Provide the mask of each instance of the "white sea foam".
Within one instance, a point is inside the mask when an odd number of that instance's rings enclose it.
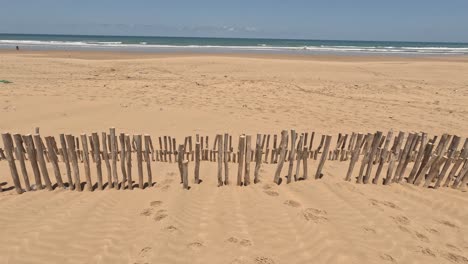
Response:
[[[324,45],[310,46],[273,46],[262,43],[255,46],[223,45],[169,45],[149,44],[146,42],[140,42],[137,44],[128,44],[117,41],[113,42],[99,41],[63,41],[21,40],[0,40],[0,46],[16,45],[36,47],[45,47],[50,46],[57,47],[106,48],[159,49],[192,49],[229,50],[262,51],[290,51],[321,52],[344,53],[369,53],[396,54],[400,53],[405,54],[468,54],[468,47],[427,47],[429,46],[419,47],[375,46]]]

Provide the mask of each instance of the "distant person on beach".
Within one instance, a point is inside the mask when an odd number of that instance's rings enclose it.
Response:
[[[19,51],[19,46],[16,46],[16,50]]]

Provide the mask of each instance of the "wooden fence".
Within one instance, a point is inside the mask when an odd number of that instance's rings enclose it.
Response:
[[[189,189],[189,162],[195,162],[193,174],[195,184],[201,183],[200,168],[202,162],[217,162],[217,186],[230,185],[229,166],[237,167],[237,178],[236,185],[245,186],[251,184],[251,169],[253,165],[253,184],[259,183],[259,171],[263,164],[276,164],[273,181],[280,185],[282,181],[283,165],[287,164],[286,183],[309,179],[308,160],[318,160],[317,168],[310,178],[319,179],[323,177],[322,171],[326,161],[348,162],[349,166],[344,180],[350,181],[355,179],[357,183],[389,184],[402,182],[436,189],[440,187],[465,188],[468,181],[468,138],[461,147],[461,137],[447,134],[430,138],[426,133],[408,133],[400,132],[395,135],[391,130],[385,135],[381,132],[364,134],[358,133],[337,135],[335,148],[332,148],[332,135],[323,135],[314,143],[315,133],[298,133],[294,130],[289,131],[283,130],[280,135],[258,134],[254,140],[251,135],[240,135],[237,141],[237,149],[234,151],[232,135],[226,134],[215,135],[210,148],[209,136],[187,136],[182,144],[177,145],[176,137],[164,136],[158,137],[158,145],[155,149],[151,135],[131,135],[123,133],[117,134],[115,128],[111,128],[109,134],[103,133],[82,134],[78,136],[60,134],[57,141],[52,135],[42,138],[40,134],[26,135],[2,133],[4,149],[0,149],[0,159],[8,162],[14,186],[18,194],[26,191],[59,188],[82,191],[83,186],[89,191],[103,190],[107,180],[107,188],[126,189],[153,187],[153,178],[151,168],[151,162],[160,162],[177,163],[183,188]],[[138,176],[134,183],[132,172],[132,167],[136,160]],[[86,184],[82,185],[80,163],[83,165]],[[96,172],[96,187],[92,183],[91,170]],[[49,175],[48,162],[52,168],[53,180]],[[30,184],[30,170],[34,177],[34,184]],[[65,169],[66,178],[62,179],[61,167]],[[103,175],[103,162],[107,175]],[[17,163],[22,176],[22,181],[18,172]]]

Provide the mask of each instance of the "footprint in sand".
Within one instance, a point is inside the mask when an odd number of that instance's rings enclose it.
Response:
[[[435,251],[434,253],[430,248],[420,247],[418,247],[418,250],[416,250],[426,256],[435,257],[436,257]]]
[[[139,252],[137,260],[133,263],[136,264],[144,264],[149,263],[148,261],[149,257],[152,253],[152,248],[150,247],[145,247]]]
[[[187,244],[187,247],[192,250],[196,251],[200,250],[204,247],[203,243],[196,241],[198,242],[194,242]]]
[[[239,240],[235,237],[231,237],[229,238],[225,241],[232,243],[237,243],[238,241]]]
[[[380,257],[382,260],[393,263],[396,263],[396,261],[391,255],[387,254],[381,254]]]
[[[266,184],[261,187],[265,190],[268,190],[272,188],[272,185]]]
[[[168,226],[165,228],[165,231],[172,233],[178,231],[178,228],[172,225]]]
[[[439,223],[452,228],[458,228],[458,226],[449,221],[445,220],[440,220],[438,221]]]
[[[146,208],[139,214],[145,216],[150,216],[153,212],[153,208]]]
[[[163,202],[161,201],[152,201],[151,203],[150,201],[150,206],[153,207],[160,207],[158,206],[162,205]]]
[[[252,242],[251,241],[246,239],[243,239],[238,243],[242,246],[247,247],[252,246]]]
[[[251,241],[247,239],[243,239],[239,240],[239,239],[235,237],[231,237],[226,240],[226,241],[230,243],[236,244],[238,243],[242,246],[247,247],[252,245],[252,242]]]
[[[323,210],[312,208],[308,208],[302,211],[302,216],[308,221],[312,221],[316,223],[329,221],[328,220],[327,216],[326,218],[327,212],[324,210]]]
[[[376,230],[374,228],[365,226],[363,228],[366,232],[374,234],[376,234]]]
[[[439,231],[435,229],[431,228],[427,228],[429,227],[425,228],[426,230],[427,231],[432,234],[439,234]]]
[[[167,211],[163,209],[158,211],[157,211],[155,215],[154,216],[154,221],[158,222],[166,218],[167,217],[168,217]]]
[[[420,232],[415,232],[415,234],[418,239],[419,240],[423,242],[429,243],[427,242],[429,242],[429,238],[423,234],[419,233]]]
[[[373,206],[377,206],[379,207],[383,206],[394,209],[401,210],[397,205],[391,202],[387,201],[381,201],[374,199],[370,199],[370,201]]]
[[[410,224],[410,220],[407,217],[403,216],[392,216],[391,219],[392,217],[397,224],[408,225]]]
[[[268,191],[264,191],[264,193],[270,196],[279,196],[279,193],[275,191],[267,190]]]
[[[450,249],[456,251],[460,251],[458,252],[462,251],[457,247],[451,244],[446,244],[446,247]]]
[[[468,262],[468,258],[465,257],[460,255],[449,252],[442,252],[441,255],[448,260],[454,263],[462,263],[467,264]]]
[[[275,262],[274,263],[273,259],[267,257],[261,256],[257,257],[254,258],[254,263],[261,264],[274,264]]]
[[[284,203],[285,205],[296,208],[300,207],[302,205],[298,202],[293,200],[286,200]]]

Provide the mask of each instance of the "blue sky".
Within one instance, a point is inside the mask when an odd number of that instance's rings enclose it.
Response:
[[[215,0],[169,1],[129,0],[0,0],[1,13],[0,18],[0,33],[85,34],[126,35],[143,35],[221,37],[297,38],[316,39],[376,40],[438,41],[468,42],[468,0],[326,0],[289,0],[233,0],[229,1]]]

